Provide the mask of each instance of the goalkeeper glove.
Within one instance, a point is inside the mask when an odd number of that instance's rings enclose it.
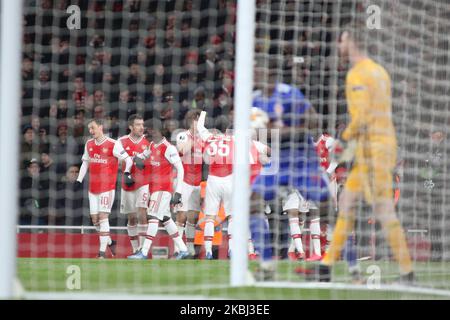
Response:
[[[172,196],[172,198],[170,204],[174,206],[175,206],[179,204],[181,204],[181,194],[177,192],[175,192]]]
[[[134,157],[134,164],[138,169],[143,170],[145,168],[145,164],[143,159],[139,157],[135,156],[137,157]]]
[[[125,172],[124,175],[124,182],[126,186],[131,187],[135,182],[134,180],[129,172]]]

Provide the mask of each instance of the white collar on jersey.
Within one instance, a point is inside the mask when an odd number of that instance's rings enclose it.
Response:
[[[130,133],[128,136],[131,141],[135,144],[137,144],[141,142],[144,137],[144,135],[143,135],[137,140],[133,139],[132,135]]]
[[[94,141],[97,146],[102,144],[109,138],[105,135],[103,135],[101,139],[99,140],[101,141],[97,141],[97,139],[94,139]]]
[[[166,142],[166,138],[164,136],[161,141],[157,143],[154,143],[154,147],[158,147],[162,144]]]

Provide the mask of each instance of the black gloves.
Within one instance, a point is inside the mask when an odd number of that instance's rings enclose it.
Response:
[[[177,192],[175,192],[172,196],[172,198],[170,204],[175,206],[176,205],[181,204],[181,194]]]
[[[77,180],[77,181],[74,182],[74,185],[73,189],[74,191],[78,191],[81,190],[83,185],[82,182],[81,182]]]
[[[138,157],[134,157],[134,164],[138,169],[143,170],[145,167],[144,160]]]
[[[132,177],[130,173],[126,172],[124,174],[124,182],[126,186],[130,187],[135,183],[133,178]]]

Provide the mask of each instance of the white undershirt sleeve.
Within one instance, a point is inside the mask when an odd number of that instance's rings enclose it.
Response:
[[[182,183],[184,179],[184,169],[181,161],[179,161],[173,164],[177,171],[177,183],[175,187],[175,192],[181,193],[181,189]]]
[[[89,164],[89,162],[85,160],[84,161],[84,157],[83,160],[81,167],[79,171],[79,174],[77,178],[77,181],[82,182],[88,170]]]
[[[199,117],[197,124],[197,128],[199,135],[203,141],[204,141],[208,140],[211,136],[212,135],[205,127],[206,112],[204,111],[202,111]]]
[[[184,170],[181,159],[175,146],[171,145],[167,147],[165,154],[166,159],[176,168],[177,172],[177,183],[175,188],[175,192],[179,192],[180,193],[182,182],[184,179]]]
[[[131,158],[123,147],[123,146],[120,140],[117,140],[114,146],[113,151],[113,155],[119,159],[119,161],[125,161],[125,165],[126,164],[124,172],[130,172],[133,162]]]
[[[253,142],[258,152],[259,156],[259,160],[263,166],[264,165],[270,163],[271,159],[270,158],[270,147],[256,140],[253,140]]]

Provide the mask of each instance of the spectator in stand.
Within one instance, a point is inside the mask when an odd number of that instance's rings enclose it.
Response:
[[[74,225],[78,226],[83,224],[83,208],[84,210],[83,196],[82,192],[77,191],[76,180],[79,173],[79,165],[70,165],[67,170],[66,174],[61,178],[56,187],[56,192],[51,193],[50,202],[53,209],[49,214],[49,224],[62,225]]]
[[[20,181],[20,212],[19,223],[22,225],[28,225],[32,224],[43,225],[47,224],[48,194],[48,184],[40,178],[40,168],[38,158],[32,158],[31,160],[25,161],[24,166],[26,170]]]
[[[39,74],[39,80],[37,84],[37,89],[39,93],[39,99],[42,100],[46,100],[50,98],[51,89],[50,86],[50,75],[49,68],[46,66],[42,66],[40,71]]]
[[[65,99],[59,99],[57,103],[58,103],[57,119],[62,120],[66,119],[68,114],[68,101]]]
[[[22,61],[22,81],[29,81],[33,80],[34,75],[33,70],[33,62],[31,58],[27,56],[25,56]]]
[[[73,84],[73,88],[72,99],[75,104],[75,107],[78,109],[89,107],[90,106],[86,106],[86,100],[88,95],[85,87],[84,78],[82,75],[77,75],[74,80]]]
[[[67,164],[74,163],[79,160],[82,153],[78,144],[72,135],[68,135],[68,127],[67,123],[63,121],[58,124],[57,129],[57,136],[50,140],[50,151],[53,156],[53,160],[55,161],[56,169],[56,173],[60,176],[64,175],[67,169]]]
[[[134,101],[134,97],[133,97],[128,89],[126,89],[119,92],[119,99],[118,103],[116,107],[111,108],[111,116],[115,116],[113,117],[128,119],[128,117],[132,114],[136,113],[136,104]]]
[[[22,135],[21,150],[21,169],[25,169],[25,165],[29,160],[33,158],[38,159],[39,155],[39,142],[33,129],[31,125],[28,124],[23,127],[22,131],[23,137]]]

